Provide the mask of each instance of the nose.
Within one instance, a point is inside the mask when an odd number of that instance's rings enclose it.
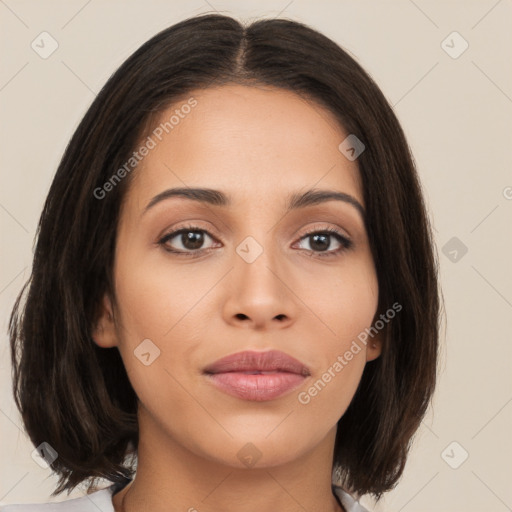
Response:
[[[234,267],[229,276],[230,281],[226,291],[227,297],[224,307],[224,317],[227,322],[233,325],[260,330],[290,327],[295,322],[297,311],[297,299],[293,292],[293,285],[290,281],[289,272],[286,271],[286,262],[278,262],[278,258],[271,255],[270,250],[264,249],[254,261],[242,257],[235,253],[233,259]]]

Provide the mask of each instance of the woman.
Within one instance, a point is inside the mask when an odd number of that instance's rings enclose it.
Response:
[[[433,242],[419,182],[405,137],[389,104],[366,72],[340,46],[303,24],[277,19],[257,21],[246,27],[228,16],[204,15],[188,19],[157,34],[133,54],[105,84],[72,137],[58,169],[41,217],[33,267],[25,305],[19,296],[10,323],[15,397],[27,430],[40,455],[61,478],[54,494],[103,478],[113,482],[109,488],[57,505],[55,510],[152,511],[302,510],[363,511],[357,500],[366,493],[378,498],[397,483],[404,469],[409,445],[429,403],[435,384],[439,303]],[[4,506],[3,511],[43,510],[41,504]]]

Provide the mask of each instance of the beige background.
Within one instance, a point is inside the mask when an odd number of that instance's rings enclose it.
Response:
[[[103,0],[43,1],[0,0],[0,24],[2,65],[0,70],[1,146],[0,216],[2,241],[1,246],[0,431],[0,503],[47,501],[55,482],[49,470],[40,468],[30,457],[33,448],[20,428],[20,420],[11,396],[9,355],[6,332],[8,315],[20,287],[29,274],[33,238],[42,204],[66,143],[97,92],[122,61],[156,32],[194,14],[217,11],[242,18],[285,17],[311,24],[349,50],[372,75],[395,108],[415,155],[435,225],[446,308],[447,322],[438,389],[433,409],[417,435],[402,482],[375,507],[369,500],[362,500],[371,510],[415,512],[449,511],[458,512],[512,510],[512,438],[512,381],[510,377],[512,310],[512,239],[510,229],[512,205],[511,141],[512,109],[512,30],[512,4],[510,0],[452,1],[314,1],[292,0],[248,1],[111,1]],[[48,31],[60,46],[51,56],[43,60],[30,46],[42,31]],[[470,46],[457,58],[452,58],[440,44],[455,30]],[[453,55],[463,49],[464,41],[452,34],[444,46]],[[469,249],[465,256],[454,246],[443,247],[454,236]],[[466,451],[470,456],[456,470],[449,466],[460,464]]]

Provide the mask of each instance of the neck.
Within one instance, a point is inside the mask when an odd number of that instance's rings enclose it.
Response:
[[[177,442],[151,422],[143,410],[139,409],[139,438],[137,470],[134,481],[113,497],[115,512],[167,512],[176,511],[199,512],[217,512],[233,510],[240,512],[251,512],[263,510],[278,510],[282,512],[303,512],[307,510],[319,510],[327,512],[339,512],[343,510],[332,493],[331,478],[335,428],[310,452],[278,466],[240,469],[200,456]]]

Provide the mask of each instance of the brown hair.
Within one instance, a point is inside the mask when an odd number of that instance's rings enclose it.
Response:
[[[436,261],[431,232],[415,167],[405,138],[395,114],[376,84],[352,57],[331,40],[303,24],[282,19],[259,20],[245,27],[227,15],[202,15],[181,22],[157,34],[130,56],[105,84],[74,133],[57,170],[40,219],[31,277],[18,297],[10,321],[14,395],[29,436],[36,446],[46,441],[59,453],[51,468],[60,476],[55,494],[100,477],[119,482],[133,474],[133,468],[126,464],[127,454],[136,454],[138,440],[137,401],[117,348],[101,349],[92,341],[91,332],[99,302],[106,291],[114,299],[112,283],[113,260],[120,206],[131,176],[121,181],[101,200],[94,195],[129,158],[149,121],[179,97],[198,89],[229,83],[268,85],[286,89],[316,101],[334,114],[346,132],[355,135],[367,146],[357,161],[362,178],[368,235],[378,277],[380,314],[397,302],[403,309],[386,328],[382,356],[366,365],[358,390],[338,425],[333,466],[339,484],[358,494],[371,493],[377,497],[394,486],[403,472],[410,442],[428,406],[435,384],[438,335],[439,300]],[[23,293],[27,292],[25,306],[21,305]]]

